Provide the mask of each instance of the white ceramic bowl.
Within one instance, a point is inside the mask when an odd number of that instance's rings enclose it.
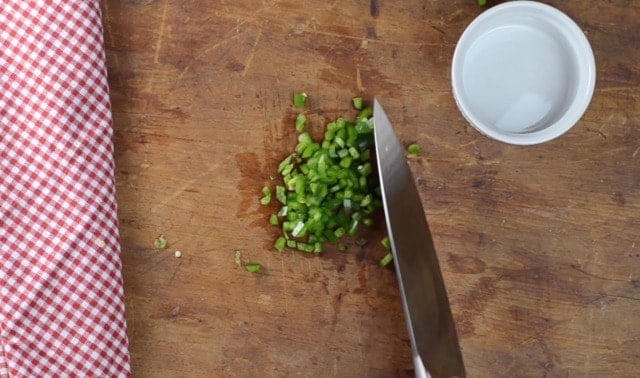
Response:
[[[452,68],[452,86],[457,105],[467,121],[482,133],[497,140],[511,144],[528,145],[546,142],[565,133],[578,121],[587,109],[595,87],[596,71],[594,56],[588,41],[581,29],[564,13],[548,5],[532,1],[511,1],[490,8],[477,17],[466,29],[459,40],[454,53]]]

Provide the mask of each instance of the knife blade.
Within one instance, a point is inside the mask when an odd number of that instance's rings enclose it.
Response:
[[[413,356],[416,377],[465,377],[465,372],[453,318],[433,242],[417,188],[405,156],[405,150],[398,139],[386,114],[377,99],[374,99],[374,134],[378,169],[388,234],[391,244],[396,272],[398,278]]]

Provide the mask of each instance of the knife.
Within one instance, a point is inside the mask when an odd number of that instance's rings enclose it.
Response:
[[[405,156],[405,150],[399,141],[386,114],[377,99],[374,99],[374,131],[378,170],[388,234],[391,244],[413,355],[416,377],[465,377],[465,371],[452,315],[437,257],[418,191]]]

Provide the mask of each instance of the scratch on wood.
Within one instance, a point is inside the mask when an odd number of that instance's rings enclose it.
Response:
[[[134,334],[135,336],[135,312],[136,314],[135,307],[135,302],[137,301],[132,300],[125,304],[128,306],[127,313],[129,315],[130,319],[127,320],[128,335],[129,341],[131,344]]]
[[[148,268],[139,273],[140,276],[142,276],[152,271],[161,264],[167,260],[167,257],[162,257],[161,259],[157,260],[154,264],[147,267]]]
[[[532,341],[540,341],[545,339],[545,335],[550,331],[555,328],[561,325],[566,323],[568,321],[564,321],[560,321],[548,324],[548,325],[541,329],[536,331],[534,334],[518,342],[517,341],[517,345],[524,345]]]
[[[119,56],[118,54],[114,54],[111,59],[111,62],[113,62],[113,66],[117,69],[119,68]],[[120,82],[121,85],[121,75],[118,75]]]
[[[158,37],[156,43],[154,55],[154,61],[157,65],[159,62],[159,56],[162,45],[167,13],[168,5],[168,0],[165,0],[162,13],[160,27],[159,26]]]
[[[633,98],[637,98],[638,94],[636,93],[637,87],[631,86],[621,85],[616,86],[606,87],[600,89],[601,92],[621,92],[626,96]]]
[[[619,295],[608,294],[604,293],[605,296],[613,298],[624,299],[634,301],[640,301],[640,298],[632,297],[627,296]]]
[[[606,140],[607,138],[607,137],[602,131],[589,128],[585,129],[589,132],[591,132],[596,134],[602,137],[602,138]]]
[[[600,302],[599,300],[599,307],[601,312],[601,316],[604,318],[606,314],[607,304],[606,302],[601,300]]]
[[[370,3],[370,14],[373,18],[377,18],[379,15],[379,5],[377,0],[371,0]]]
[[[371,42],[372,43],[378,43],[384,45],[402,46],[413,47],[435,46],[448,45],[454,45],[450,42],[435,43],[417,42],[408,42],[396,41],[377,39],[371,39],[364,37],[349,35],[338,33],[319,30],[314,30],[310,32],[306,30],[301,32],[307,32],[319,35],[339,38],[346,39]]]
[[[443,35],[446,35],[446,32],[442,29],[434,25],[431,25],[431,29],[432,28]]]
[[[592,348],[593,330],[594,308],[590,306],[589,310],[587,326],[588,327],[587,332],[586,352],[586,356],[584,366],[584,371],[590,371],[591,363]]]
[[[286,277],[284,263],[284,256],[281,256],[281,260],[282,278],[283,287],[284,305],[284,314],[286,315],[288,311],[287,304],[287,292]]]
[[[363,343],[361,328],[362,326],[362,322],[360,321],[357,326],[358,344],[359,356],[362,363],[364,364],[365,360],[365,358],[363,348],[364,344]]]
[[[244,69],[241,76],[244,77],[246,74],[250,66],[253,59],[254,55],[263,33],[263,29],[261,28],[260,28],[253,44],[250,52],[246,60],[245,59]]]
[[[623,279],[619,279],[600,276],[592,273],[590,273],[580,268],[577,265],[573,264],[569,266],[575,270],[581,273],[590,277],[602,280],[618,282],[627,282],[627,280]]]
[[[362,84],[360,68],[358,66],[356,69],[356,83],[357,87],[360,92],[364,92],[364,88]]]
[[[158,208],[165,206],[170,202],[183,193],[194,184],[218,168],[219,164],[214,164],[205,171],[186,183],[169,195],[161,202],[150,209],[151,213],[155,213]]]
[[[172,274],[172,275],[169,280],[167,285],[170,287],[173,282],[182,264],[182,261],[179,261],[177,266],[175,268]],[[180,260],[179,258],[178,260]]]
[[[230,41],[239,38],[244,31],[238,34],[234,32],[242,25],[247,21],[242,21],[231,30],[227,33],[223,39],[200,52],[187,64],[176,80],[176,83],[182,80],[187,73],[198,59],[208,53],[216,49]]]
[[[109,6],[109,2],[108,0],[104,0],[103,2],[104,6],[104,15],[106,23],[106,28],[107,34],[109,38],[109,43],[112,49],[115,47],[115,43],[112,30],[110,13]]]
[[[640,146],[633,152],[632,157],[633,158],[635,158],[640,152]]]

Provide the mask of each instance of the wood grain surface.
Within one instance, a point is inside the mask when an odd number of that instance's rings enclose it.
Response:
[[[332,250],[314,258],[290,251],[276,253],[272,247],[275,231],[267,225],[271,209],[259,206],[262,185],[272,184],[277,164],[294,146],[292,91],[307,91],[311,122],[318,126],[338,115],[352,115],[351,97],[380,98],[402,141],[423,146],[423,156],[409,160],[434,237],[469,377],[638,376],[640,367],[640,2],[632,0],[584,1],[544,1],[566,12],[584,29],[597,59],[597,84],[592,103],[582,120],[562,138],[534,147],[511,146],[485,138],[466,123],[455,106],[450,87],[450,66],[455,44],[467,24],[483,11],[473,0],[351,0],[347,1],[265,0],[212,1],[144,0],[103,0],[103,15],[114,119],[119,210],[122,237],[128,328],[135,377],[289,376],[312,377],[388,377],[413,375],[408,340],[394,271],[376,266],[383,253],[377,242],[385,228],[380,224],[366,236],[373,242],[344,253]],[[236,249],[246,261],[259,261],[264,267],[262,274],[250,274],[233,262]],[[155,251],[153,241],[161,233],[169,238],[168,250]]]

